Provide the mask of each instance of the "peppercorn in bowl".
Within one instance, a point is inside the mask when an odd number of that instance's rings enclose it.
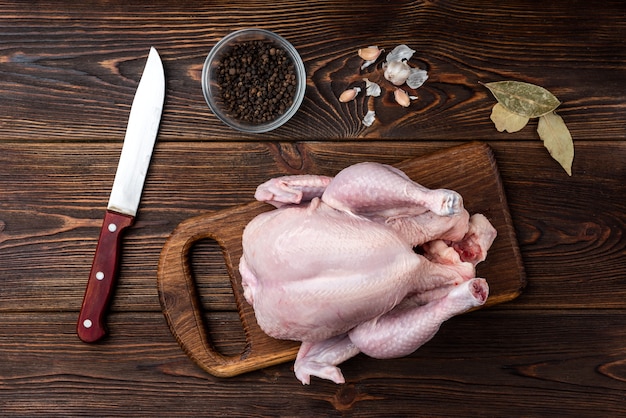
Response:
[[[212,112],[227,125],[244,132],[261,133],[275,129],[287,122],[297,111],[304,97],[306,86],[306,71],[301,58],[295,48],[283,38],[269,31],[262,29],[243,29],[227,35],[214,46],[207,57],[203,68],[202,85],[204,96]]]

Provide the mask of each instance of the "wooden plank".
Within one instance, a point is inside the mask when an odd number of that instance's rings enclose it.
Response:
[[[540,143],[511,142],[491,143],[501,173],[530,285],[515,305],[528,308],[625,307],[623,273],[626,269],[626,226],[624,222],[626,173],[619,162],[626,160],[625,142],[603,143],[577,141],[573,176],[569,178],[551,158]],[[0,311],[77,311],[80,306],[101,220],[115,172],[121,144],[40,144],[0,143]],[[351,163],[368,160],[391,163],[444,148],[448,144],[412,142],[374,142],[367,144],[340,142],[320,142],[303,144],[217,143],[159,143],[157,147],[136,223],[125,239],[120,279],[112,310],[159,311],[156,283],[156,270],[161,249],[174,227],[187,218],[249,202],[257,185],[271,177],[291,173],[311,173],[331,175]],[[215,310],[235,309],[222,257],[216,246],[207,241],[197,248],[196,259],[203,304]]]
[[[344,386],[316,379],[306,388],[293,375],[292,365],[285,364],[227,379],[215,377],[204,373],[184,355],[172,337],[160,313],[116,313],[110,316],[111,336],[100,344],[90,345],[80,342],[74,334],[75,316],[70,313],[52,313],[41,315],[4,313],[1,325],[0,352],[0,413],[13,416],[57,415],[174,416],[254,415],[265,416],[338,416],[414,416],[416,411],[425,416],[471,415],[542,416],[548,413],[558,416],[618,416],[626,413],[623,397],[626,375],[623,342],[626,338],[626,316],[623,310],[558,311],[550,310],[524,311],[490,308],[450,319],[430,342],[408,357],[392,360],[376,360],[360,355],[341,366],[348,381]],[[215,323],[230,324],[236,322],[221,316]]]
[[[625,416],[625,339],[626,193],[626,93],[623,88],[626,65],[626,17],[622,0],[600,2],[518,0],[495,5],[488,0],[386,2],[383,13],[378,0],[309,2],[300,0],[207,2],[39,1],[28,5],[16,0],[0,0],[0,73],[0,415],[15,416],[396,416]],[[341,365],[349,383],[341,385],[315,379],[313,386],[301,387],[288,363],[225,380],[205,374],[187,358],[169,332],[158,303],[156,273],[159,254],[168,235],[183,219],[249,202],[256,185],[272,176],[310,172],[331,175],[351,163],[366,160],[394,163],[469,140],[488,140],[496,155],[530,285],[512,302],[456,317],[445,324],[435,338],[411,356],[402,359],[379,361],[360,356]],[[127,236],[120,280],[110,320],[111,336],[99,345],[85,345],[75,336],[75,324],[101,220],[115,172],[131,102],[149,49],[154,44],[164,58],[168,90],[161,130],[137,223]],[[228,32],[250,25],[273,30],[289,39],[302,54],[309,76],[305,101],[295,118],[278,131],[248,137],[226,128],[207,109],[200,90],[201,66],[210,48]],[[559,109],[575,139],[574,176],[568,178],[542,147],[533,124],[515,134],[497,133],[488,116],[495,99],[477,82],[517,79],[545,86],[563,102]],[[380,107],[378,124],[366,129],[360,123],[366,108],[364,100],[341,105],[336,98],[349,81],[359,78],[356,48],[376,44],[388,49],[403,42],[416,49],[415,63],[428,70],[430,78],[419,92],[420,99],[407,109]],[[198,243],[192,256],[202,305],[219,350],[227,354],[239,353],[245,341],[218,245],[209,240]]]
[[[1,51],[3,81],[0,87],[0,138],[5,140],[92,141],[120,141],[123,137],[130,106],[150,45],[157,47],[164,61],[169,88],[160,133],[162,140],[280,140],[358,137],[362,139],[419,138],[423,140],[488,139],[508,139],[508,134],[496,132],[488,116],[494,100],[480,83],[512,78],[541,85],[552,91],[563,103],[560,110],[575,139],[600,140],[608,137],[625,140],[626,101],[622,87],[626,64],[626,22],[621,1],[605,1],[600,5],[569,0],[539,7],[533,0],[520,0],[496,7],[487,0],[466,1],[461,5],[448,1],[426,2],[396,2],[386,5],[382,14],[378,0],[360,1],[357,8],[351,1],[322,2],[312,7],[307,1],[279,0],[269,5],[262,1],[183,2],[156,0],[148,4],[119,1],[77,3],[73,2],[43,2],[25,12],[21,1],[0,1],[0,26],[8,28]],[[253,25],[276,31],[288,39],[301,53],[308,73],[307,95],[300,112],[282,129],[263,135],[242,135],[223,126],[204,104],[200,82],[202,64],[211,47],[230,31]],[[420,90],[420,99],[407,109],[381,105],[391,100],[390,91],[379,100],[379,123],[367,129],[360,123],[368,107],[364,99],[344,105],[336,99],[350,81],[361,79],[357,49],[374,43],[389,50],[403,42],[417,51],[415,63],[429,71],[429,80]],[[534,129],[528,128],[516,134],[517,139],[537,139]]]

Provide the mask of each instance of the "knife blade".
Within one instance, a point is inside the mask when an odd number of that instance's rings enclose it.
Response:
[[[122,236],[122,232],[133,224],[136,215],[159,127],[165,95],[165,77],[162,62],[156,49],[151,47],[144,70],[137,88],[132,104],[123,145],[108,204],[101,229],[77,324],[77,334],[83,342],[96,342],[106,335],[105,317],[118,274]]]

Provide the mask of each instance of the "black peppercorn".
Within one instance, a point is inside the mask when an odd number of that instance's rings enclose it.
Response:
[[[221,99],[226,112],[231,117],[247,123],[258,124],[275,120],[289,108],[293,102],[296,89],[296,80],[295,67],[287,52],[270,41],[260,40],[242,42],[233,46],[222,58],[218,64],[217,75],[217,83],[220,89]]]

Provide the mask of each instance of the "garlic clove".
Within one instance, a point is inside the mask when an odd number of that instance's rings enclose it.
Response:
[[[370,46],[370,47],[358,49],[358,56],[365,60],[361,66],[361,70],[363,70],[376,62],[376,61],[380,55],[384,50],[380,49],[376,46]]]
[[[345,90],[339,97],[339,101],[343,103],[345,103],[354,100],[357,96],[361,89],[360,87],[353,87],[353,88]]]
[[[383,50],[379,49],[378,46],[368,46],[370,47],[358,49],[358,53],[359,57],[366,61],[373,61],[377,59],[379,57]]]
[[[399,86],[405,83],[411,73],[411,68],[406,62],[402,61],[394,61],[386,63],[384,66],[384,77],[394,85]]]
[[[404,107],[408,107],[410,104],[410,97],[407,93],[407,92],[402,89],[398,88],[394,91],[394,98],[397,103]]]

